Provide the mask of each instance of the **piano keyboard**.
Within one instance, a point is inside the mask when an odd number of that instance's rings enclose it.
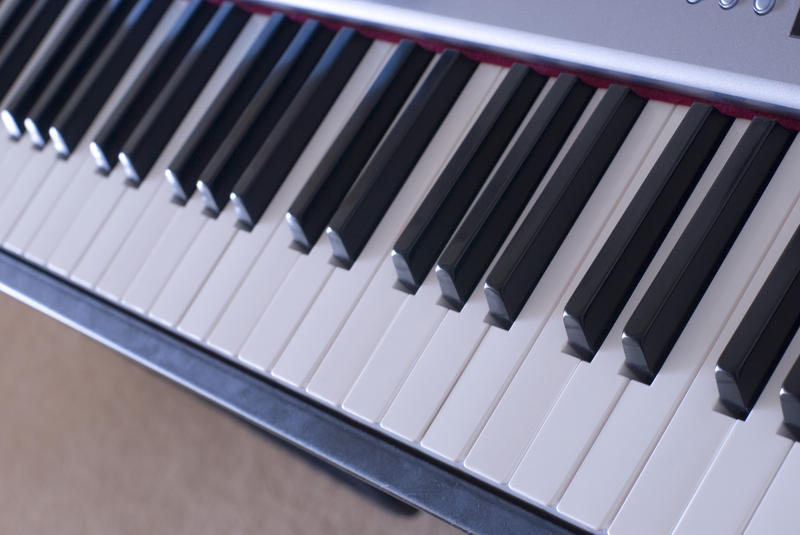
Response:
[[[193,0],[4,0],[0,6],[0,88],[2,119],[11,137],[0,137],[0,243],[10,253],[172,333],[242,366],[499,494],[558,520],[542,529],[624,534],[764,534],[793,532],[796,482],[800,476],[800,373],[797,299],[800,295],[800,139],[772,118],[733,118],[706,104],[679,105],[645,98],[622,85],[597,88],[568,73],[548,77],[527,66],[481,63],[456,50],[432,51],[412,42],[374,40],[354,30]]]

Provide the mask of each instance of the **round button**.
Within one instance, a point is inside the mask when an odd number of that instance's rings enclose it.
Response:
[[[753,8],[755,12],[759,15],[764,15],[770,12],[773,8],[775,6],[776,0],[754,0],[754,4]]]
[[[720,7],[724,9],[729,9],[733,7],[737,4],[738,0],[719,0],[718,2]]]

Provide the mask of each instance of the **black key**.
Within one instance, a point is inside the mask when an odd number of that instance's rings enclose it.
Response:
[[[728,130],[733,120],[706,104],[696,103],[691,107],[661,154],[595,259],[567,303],[563,316],[569,343],[584,358],[591,360],[607,335],[701,176]]]
[[[800,229],[797,229],[719,358],[715,371],[715,376],[722,404],[738,418],[745,419],[752,408],[785,351],[800,324]]]
[[[39,98],[46,89],[82,37],[88,30],[103,8],[104,0],[87,0],[70,18],[57,38],[53,40],[47,50],[38,60],[32,70],[21,83],[10,97],[8,104],[2,112],[2,120],[12,137],[19,138],[23,131],[23,122]]]
[[[279,14],[273,14],[221,92],[169,166],[167,176],[176,198],[182,201],[186,201],[194,191],[201,172],[241,115],[298,30],[300,26]]]
[[[668,354],[705,291],[781,160],[795,134],[772,120],[758,117],[754,119],[717,178],[627,323],[622,338],[627,366],[645,382],[651,382],[661,367]]]
[[[138,183],[146,176],[214,71],[249,18],[249,13],[236,7],[233,3],[227,2],[222,4],[181,64],[179,68],[145,115],[124,145],[119,156],[128,179]]]
[[[405,110],[401,114],[377,148],[332,218],[327,231],[334,257],[345,267],[349,268],[356,260],[439,127],[477,67],[477,63],[452,50],[447,50],[442,53]]]
[[[215,214],[220,212],[227,202],[235,184],[297,94],[334,36],[334,32],[315,21],[307,21],[301,28],[224,141],[201,174],[198,186],[208,211]]]
[[[117,161],[118,155],[123,145],[178,68],[181,62],[213,16],[217,8],[204,0],[192,0],[186,7],[170,32],[115,110],[106,122],[90,146],[93,155],[100,170],[110,172]]]
[[[0,99],[4,98],[19,75],[36,50],[67,3],[67,0],[37,0],[33,2],[29,2],[32,6],[8,40],[0,51]]]
[[[135,0],[110,0],[82,37],[42,94],[37,100],[25,120],[25,127],[36,146],[41,147],[45,145],[48,139],[48,130],[59,111],[114,36],[135,4]]]
[[[75,148],[94,120],[102,107],[156,26],[170,4],[159,0],[139,0],[115,36],[85,76],[54,120],[49,132],[57,151],[65,157]]]
[[[780,400],[784,419],[784,423],[794,435],[796,439],[800,437],[800,358],[798,358],[785,380],[780,391]]]
[[[433,57],[433,53],[422,48],[410,41],[401,41],[345,125],[288,210],[287,218],[295,243],[307,251],[315,244],[343,199],[410,94]]]
[[[32,0],[13,0],[3,11],[0,20],[0,50],[13,39],[13,36],[31,10],[39,8],[40,2],[36,2]]]
[[[546,78],[524,65],[516,64],[509,71],[453,156],[444,169],[397,241],[393,249],[392,258],[401,284],[410,291],[416,292],[435,262],[510,141],[544,85]]]
[[[339,31],[299,92],[234,187],[232,197],[239,222],[249,229],[258,221],[334,102],[367,51],[372,41],[351,28],[344,28]]]
[[[547,93],[529,121],[523,126],[520,134],[492,174],[488,183],[465,217],[439,258],[436,273],[442,292],[443,301],[455,310],[460,310],[488,267],[558,153],[594,93],[594,89],[582,82],[572,75],[561,74]]]
[[[484,289],[491,316],[498,325],[507,329],[517,317],[591,195],[639,116],[646,101],[623,86],[611,85],[548,183],[489,274]]]

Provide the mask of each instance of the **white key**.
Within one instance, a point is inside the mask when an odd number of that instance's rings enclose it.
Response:
[[[181,1],[170,6],[110,96],[87,133],[83,141],[70,157],[68,167],[74,162],[80,162],[78,171],[61,171],[62,175],[53,183],[64,182],[70,187],[64,187],[56,203],[49,208],[36,233],[25,247],[24,253],[27,258],[41,264],[46,264],[73,221],[86,204],[93,190],[101,180],[95,172],[94,160],[88,149],[88,140],[95,136],[144,68],[185,7],[187,2]]]
[[[160,185],[154,198],[140,215],[134,215],[126,210],[117,210],[104,225],[120,231],[116,236],[116,242],[121,244],[96,286],[98,292],[112,299],[121,299],[136,276],[137,271],[147,259],[151,250],[159,240],[164,229],[182,208],[171,202],[171,189],[164,179],[163,172],[227,81],[266,21],[265,17],[256,17],[249,22],[233,44],[209,80],[163,151],[145,180],[159,181]],[[120,202],[120,208],[129,208],[133,211],[141,207],[139,203],[123,199],[138,194],[135,190],[128,189]],[[135,218],[136,224],[132,228],[113,222],[116,218],[128,221]],[[191,213],[193,224],[201,224],[203,216],[199,212]],[[98,236],[105,235],[104,242],[113,238],[107,233],[100,232]],[[92,237],[99,231],[95,227]],[[94,266],[93,273],[100,271]]]
[[[176,212],[167,227],[163,228],[160,238],[150,249],[147,258],[139,267],[130,285],[123,295],[122,304],[141,313],[147,312],[171,274],[195,239],[200,229],[208,218],[202,214],[203,202],[201,196],[193,196],[182,210],[176,207]]]
[[[490,328],[422,440],[423,447],[440,456],[455,462],[461,462],[483,425],[539,333],[562,290],[549,282],[538,285],[548,295],[532,295],[509,331],[496,328]],[[559,152],[526,210],[529,210],[542,188],[549,180],[604,94],[604,90],[597,90]]]
[[[548,269],[567,282],[565,290],[539,336],[479,436],[464,462],[465,467],[497,483],[505,484],[566,383],[581,360],[561,352],[567,341],[564,331],[562,313],[567,300],[613,229],[636,190],[646,176],[646,171],[639,172],[646,158],[653,155],[652,146],[666,136],[659,136],[669,117],[676,126],[685,112],[683,107],[673,114],[674,106],[652,101],[642,113],[564,241]],[[548,285],[551,279],[543,279],[540,284]]]
[[[607,527],[623,501],[681,400],[715,342],[794,203],[794,194],[788,198],[781,189],[784,180],[772,180],[768,186],[676,343],[660,372],[650,386],[634,381],[629,383],[558,505],[558,511],[597,530]]]
[[[87,150],[85,154],[76,153],[68,161],[54,166],[24,210],[3,243],[4,247],[19,254],[23,252],[31,241],[63,194],[68,185],[90,156]]]
[[[654,534],[671,532],[716,452],[735,420],[710,409],[717,403],[718,393],[714,372],[718,359],[768,275],[800,221],[800,204],[796,204],[794,208],[749,285],[683,400],[610,527],[609,532],[615,535],[638,534],[644,529]],[[800,143],[795,142],[773,180],[781,180],[779,174],[792,174],[800,163]],[[782,196],[794,196],[796,203],[800,200],[800,188],[795,186],[792,193],[793,180],[784,180],[785,188]]]
[[[673,533],[677,535],[686,535],[700,533],[742,533],[792,446],[792,440],[776,433],[783,421],[779,398],[780,388],[800,349],[800,336],[796,335],[776,368],[746,421],[735,421],[731,432],[718,452]]]
[[[436,304],[440,291],[437,278],[432,271],[428,276],[415,296],[406,296],[405,301],[368,361],[343,403],[342,408],[364,420],[374,423],[379,421],[407,375],[445,315],[446,309]]]
[[[235,225],[237,219],[233,205],[228,205],[217,220],[209,219],[202,225],[183,256],[156,299],[148,313],[150,317],[168,327],[173,327],[178,321],[207,276],[223,253],[237,231]]]
[[[386,290],[397,280],[393,266],[384,265],[370,284],[351,315],[348,319],[328,352],[324,357],[307,388],[309,393],[321,400],[334,405],[340,405],[392,319],[404,300],[404,296]],[[554,82],[552,77],[547,82],[532,106],[530,114],[538,105]],[[483,332],[486,327],[482,320],[476,324]],[[464,332],[471,336],[475,334],[474,330],[465,328]],[[366,330],[361,327],[367,323],[373,328]],[[451,314],[447,313],[445,317],[449,318]],[[425,358],[424,352],[421,358]]]
[[[28,203],[33,196],[37,187],[41,184],[55,165],[60,163],[53,153],[41,154],[30,160],[19,172],[19,177],[9,189],[4,192],[0,204],[0,239],[5,239]]]
[[[756,535],[786,533],[791,533],[797,529],[797,483],[800,479],[800,446],[795,443],[780,468],[766,493],[751,519],[744,535]]]
[[[74,282],[90,288],[95,287],[105,272],[108,266],[124,242],[128,233],[135,225],[148,205],[155,202],[168,202],[169,190],[156,176],[152,176],[153,180],[146,179],[135,191],[126,191],[119,182],[107,186],[109,197],[118,199],[112,213],[103,215],[104,221],[76,266],[69,276]],[[114,295],[117,300],[124,288],[118,292],[108,292],[107,295]],[[123,180],[118,173],[116,178]]]
[[[621,333],[631,313],[652,281],[732,150],[746,127],[745,123],[735,125],[721,145],[709,167],[711,171],[704,174],[668,234],[602,346],[591,363],[581,363],[528,450],[510,483],[511,489],[541,504],[552,505],[558,501],[628,382],[618,371],[624,364],[624,355],[621,344]],[[640,169],[643,179],[650,171],[677,127],[677,123],[671,121],[664,129],[647,160]]]
[[[226,217],[225,212],[233,212],[232,208],[225,210],[218,223],[206,222],[200,234],[201,238],[198,243],[194,244],[180,266],[172,276],[151,311],[151,316],[169,326],[174,326],[180,319],[205,280],[227,248],[237,231],[232,226],[236,219],[234,214],[230,217]],[[338,110],[346,107],[349,111],[356,103],[356,96],[361,97],[383,63],[391,47],[390,43],[376,42],[371,46],[343,89],[340,96],[328,112],[338,118],[340,114]],[[276,197],[271,204],[281,200]],[[285,203],[277,206],[284,207]]]
[[[481,288],[476,288],[460,313],[448,311],[435,333],[403,383],[381,422],[381,427],[412,442],[420,440],[471,356],[488,330],[488,325],[483,321],[486,313],[485,297]]]
[[[287,249],[292,237],[284,223],[285,209],[295,197],[314,170],[393,51],[395,45],[379,41],[373,44],[354,75],[348,83],[317,130],[267,209],[251,233],[239,233],[177,327],[180,331],[198,340],[209,338],[214,346],[232,354],[239,349],[280,282],[298,256],[296,252]],[[288,267],[282,271],[279,266],[277,273],[265,267],[275,260],[275,250],[279,251],[278,263]],[[374,64],[376,68],[368,78],[362,68]],[[247,326],[242,322],[244,317],[252,318]],[[274,291],[266,292],[264,288],[271,285]],[[219,328],[212,333],[215,323]]]
[[[326,288],[314,304],[273,370],[274,375],[295,386],[305,386],[316,367],[365,290],[366,286],[373,277],[381,262],[390,262],[389,253],[396,237],[412,214],[417,200],[407,211],[395,217],[394,227],[389,231],[381,231],[384,239],[377,239],[378,233],[367,245],[356,263],[349,271],[339,270],[332,277]],[[499,67],[486,65],[478,68],[465,87],[410,175],[407,182],[421,184],[416,175],[427,173],[425,180],[435,179],[482,108],[501,71]],[[331,314],[330,310],[341,310],[342,314]],[[397,292],[389,286],[385,292]]]
[[[35,160],[43,158],[40,152],[32,150],[28,147],[17,144],[17,145],[7,152],[0,163],[0,167],[3,171],[0,175],[0,194],[4,195],[13,188],[14,184],[19,180],[27,165]]]

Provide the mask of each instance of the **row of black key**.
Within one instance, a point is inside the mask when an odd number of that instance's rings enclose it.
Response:
[[[510,328],[637,120],[646,102],[627,88],[612,85],[599,102],[547,183],[542,181],[595,91],[572,75],[560,75],[529,113],[546,80],[526,66],[516,65],[509,70],[395,244],[393,258],[401,284],[413,293],[435,265],[445,304],[460,310],[496,256],[484,286],[492,322]],[[260,33],[230,81],[166,172],[177,198],[186,201],[198,184],[209,212],[218,213],[230,197],[243,227],[255,225],[368,49],[370,40],[350,28],[335,32],[312,20],[301,25],[276,14]],[[297,244],[308,251],[327,227],[335,259],[346,267],[353,264],[477,66],[455,51],[445,51],[432,63],[433,54],[410,42],[399,43],[352,116],[288,210],[287,218]],[[628,321],[622,338],[627,363],[643,380],[650,381],[658,371],[795,136],[771,120],[755,118]],[[2,117],[12,133],[20,136],[22,119],[35,144],[44,145],[48,130],[58,151],[68,157],[167,8],[166,3],[150,0],[88,1],[75,9],[59,35],[10,98]],[[597,351],[725,135],[732,120],[707,105],[692,106],[566,305],[564,316],[568,342],[587,360]],[[193,0],[91,146],[99,168],[109,172],[119,156],[129,180],[138,181],[145,177],[249,16],[229,2],[218,6]],[[736,416],[746,417],[800,323],[800,311],[793,305],[800,289],[800,236],[794,236],[720,359],[717,372],[721,400]],[[8,75],[0,80],[0,89],[7,92],[67,2],[16,3],[0,19],[0,62],[9,61]],[[800,364],[788,377],[782,398],[789,425],[800,429]],[[520,223],[518,219],[538,189],[539,194]],[[516,223],[518,228],[503,250],[502,246]]]

